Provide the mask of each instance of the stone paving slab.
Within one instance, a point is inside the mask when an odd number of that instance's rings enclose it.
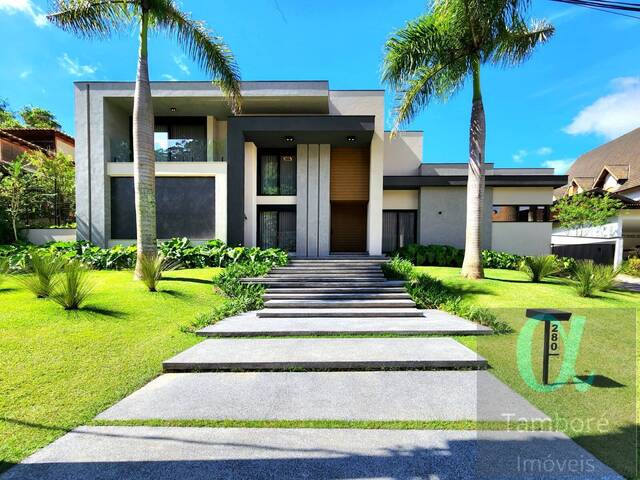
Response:
[[[206,340],[162,363],[166,371],[249,370],[289,370],[294,368],[315,369],[344,369],[423,368],[484,368],[488,365],[485,359],[472,350],[450,338],[297,338],[255,339],[243,338]]]
[[[27,459],[4,475],[1,480],[95,480],[167,480],[172,479],[207,480],[276,479],[280,480],[317,479],[444,479],[458,480],[513,479],[545,480],[549,479],[618,480],[619,476],[563,434],[552,432],[467,431],[319,429],[229,429],[162,427],[79,427]],[[567,459],[576,460],[580,468],[567,474]],[[552,470],[536,469],[537,462],[546,461]],[[523,459],[532,460],[530,473],[523,464]]]
[[[387,318],[383,317],[371,318],[258,318],[255,312],[249,312],[222,320],[213,325],[205,327],[197,332],[200,336],[222,337],[251,336],[284,336],[372,334],[422,335],[426,334],[441,335],[483,335],[492,334],[492,329],[438,310],[429,310],[424,313],[424,317],[410,318]]]
[[[162,375],[99,415],[99,420],[192,419],[236,420],[330,420],[383,421],[388,420],[421,421],[444,420],[455,421],[468,420],[507,421],[511,418],[544,420],[548,417],[487,371],[372,371],[368,372],[256,372],[176,373]]]

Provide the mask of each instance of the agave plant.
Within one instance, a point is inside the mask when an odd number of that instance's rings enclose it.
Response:
[[[540,283],[544,278],[560,272],[561,271],[561,267],[556,256],[554,255],[547,255],[545,256],[525,257],[520,264],[520,270],[526,274],[533,283]]]
[[[621,273],[622,269],[620,268],[616,268],[610,265],[594,265],[594,272],[599,284],[599,290],[603,291],[607,291],[613,289],[616,284],[616,277]]]
[[[94,288],[89,282],[88,271],[87,267],[77,260],[72,260],[64,266],[58,288],[51,294],[51,299],[60,305],[66,310],[77,310],[84,304]]]
[[[58,276],[64,264],[64,260],[58,256],[52,255],[44,255],[34,250],[31,253],[28,265],[31,273],[21,278],[22,284],[38,298],[46,298],[51,296],[58,281]]]
[[[141,257],[140,266],[140,278],[150,292],[156,292],[158,284],[161,280],[164,271],[172,270],[177,267],[177,262],[166,259],[162,253],[154,255],[145,255]]]
[[[615,284],[615,278],[620,272],[620,268],[615,268],[609,265],[597,265],[591,260],[580,260],[575,263],[571,273],[571,279],[574,283],[574,287],[579,295],[585,297],[590,297],[599,291],[606,291],[611,289]]]

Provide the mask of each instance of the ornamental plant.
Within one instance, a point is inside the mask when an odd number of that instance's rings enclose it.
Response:
[[[597,195],[590,192],[584,192],[584,193],[566,196],[558,200],[552,208],[552,212],[555,218],[563,228],[574,228],[598,226],[607,223],[608,219],[616,215],[623,206],[621,201],[612,197],[607,192],[603,195]]]

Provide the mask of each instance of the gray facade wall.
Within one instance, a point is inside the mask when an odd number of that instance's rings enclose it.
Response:
[[[466,212],[466,187],[421,187],[420,192],[420,208],[418,222],[418,242],[424,245],[433,244],[449,245],[459,248],[464,248],[465,244]],[[489,249],[491,245],[491,230],[492,188],[485,188],[484,217],[482,235],[482,249]]]

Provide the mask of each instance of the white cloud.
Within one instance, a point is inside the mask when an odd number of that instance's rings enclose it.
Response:
[[[548,160],[544,161],[542,165],[547,168],[553,168],[556,174],[562,174],[566,173],[570,166],[571,166],[575,159],[571,158],[562,159]]]
[[[162,74],[161,76],[164,80],[169,81],[177,81],[178,79],[173,76],[169,74]]]
[[[10,15],[21,13],[25,14],[31,17],[35,24],[39,27],[45,27],[48,23],[45,13],[30,0],[0,0],[0,10]]]
[[[536,150],[536,154],[542,156],[548,155],[552,153],[553,153],[553,149],[550,147],[541,147]]]
[[[96,66],[88,65],[81,65],[78,59],[71,59],[66,52],[63,56],[58,58],[59,65],[70,74],[77,77],[88,76],[92,75],[96,72],[97,68]]]
[[[21,79],[25,79],[29,77],[31,75],[32,71],[29,69],[23,71],[19,74],[19,78]]]
[[[523,149],[519,150],[519,151],[512,155],[512,158],[515,163],[521,163],[523,162],[525,157],[528,155],[528,151]]]
[[[599,134],[611,140],[640,126],[640,85],[640,77],[620,77],[611,81],[612,93],[601,97],[578,113],[564,131],[572,135],[587,134]]]
[[[186,75],[190,75],[190,70],[188,66],[186,65],[185,60],[186,57],[183,55],[180,56],[174,55],[173,59],[176,64],[181,71]]]

